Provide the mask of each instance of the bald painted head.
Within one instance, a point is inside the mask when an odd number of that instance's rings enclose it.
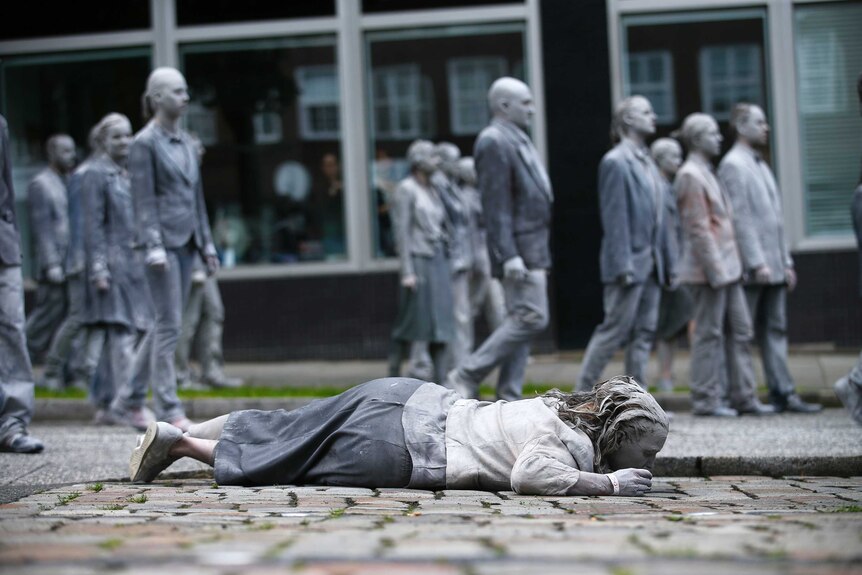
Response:
[[[719,155],[721,151],[721,143],[723,139],[716,121],[712,116],[702,113],[693,113],[686,117],[679,132],[681,138],[688,151],[702,154],[707,157],[711,158]]]
[[[161,114],[165,119],[175,120],[187,111],[189,99],[188,88],[184,77],[176,68],[166,67],[161,67],[153,70],[148,78],[145,91],[142,97],[142,110],[144,119],[149,119]]]
[[[523,81],[510,77],[501,77],[492,84],[488,93],[489,106],[494,117],[506,120],[525,130],[529,127],[535,112],[535,106],[530,89]]]

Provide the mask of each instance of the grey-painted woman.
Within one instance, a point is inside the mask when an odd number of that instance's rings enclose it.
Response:
[[[100,410],[109,410],[114,419],[124,421],[133,419],[140,420],[136,427],[145,427],[149,422],[144,413],[129,413],[119,405],[111,405],[116,391],[131,384],[135,345],[141,335],[150,327],[152,312],[144,278],[142,257],[134,247],[134,214],[127,164],[132,136],[131,124],[125,115],[113,113],[103,117],[96,130],[96,136],[104,153],[94,160],[82,178],[81,189],[85,225],[83,231],[86,277],[84,305],[84,323],[88,330],[85,365],[86,373],[95,373],[104,349],[109,349],[110,385],[98,386],[92,400]]]

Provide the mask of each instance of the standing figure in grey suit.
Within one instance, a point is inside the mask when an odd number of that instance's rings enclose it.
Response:
[[[447,347],[449,362],[446,371],[460,364],[469,352],[469,325],[472,321],[470,311],[469,288],[469,270],[472,265],[472,254],[469,232],[469,212],[457,179],[458,160],[461,156],[460,150],[453,143],[441,142],[434,147],[439,169],[432,174],[431,183],[435,188],[446,209],[447,221],[447,241],[448,255],[452,276],[452,289],[454,320],[454,337]]]
[[[477,398],[480,384],[495,367],[500,366],[500,371],[496,394],[498,399],[517,400],[521,398],[526,364],[529,357],[530,341],[547,327],[549,317],[546,284],[551,261],[549,242],[553,195],[549,177],[527,132],[535,110],[529,86],[516,79],[504,76],[493,83],[488,93],[489,103],[493,117],[491,124],[479,134],[473,149],[487,233],[488,250],[494,277],[502,278],[507,310],[506,318],[481,346],[447,376],[447,386],[453,388],[465,398]]]
[[[67,291],[67,310],[64,320],[57,329],[45,360],[45,369],[42,385],[49,389],[61,389],[66,382],[65,372],[70,370],[73,379],[72,386],[87,389],[94,383],[94,374],[86,374],[83,363],[83,345],[75,346],[80,341],[86,338],[83,324],[84,302],[84,293],[86,281],[84,277],[83,217],[81,201],[81,181],[95,159],[99,157],[102,153],[96,138],[96,130],[98,126],[94,126],[89,134],[88,143],[90,150],[90,156],[80,163],[68,179],[68,199],[69,241],[64,268]]]
[[[0,452],[35,453],[42,451],[44,447],[42,442],[28,434],[28,427],[34,411],[34,387],[31,363],[26,347],[24,309],[24,297],[21,264],[22,257],[15,211],[15,198],[12,182],[8,130],[5,118],[0,115]]]
[[[186,81],[180,72],[172,68],[158,68],[150,74],[143,99],[144,117],[152,119],[136,136],[130,150],[129,167],[137,228],[137,241],[145,250],[146,275],[155,311],[155,322],[151,337],[145,339],[143,353],[151,347],[150,377],[154,393],[154,405],[157,417],[185,430],[191,425],[177,396],[174,356],[181,328],[182,313],[189,290],[195,251],[203,257],[210,275],[216,272],[219,264],[212,238],[205,205],[195,145],[189,135],[180,128],[179,121],[188,108],[189,97]],[[124,409],[140,409],[147,397],[137,394],[122,399]]]
[[[743,268],[746,297],[762,359],[771,402],[777,411],[812,413],[820,411],[822,406],[805,402],[796,394],[795,385],[787,365],[787,328],[786,305],[787,292],[795,287],[796,279],[793,262],[785,239],[781,195],[772,171],[755,148],[768,144],[769,127],[762,108],[748,103],[739,103],[733,108],[730,123],[736,134],[735,144],[719,164],[718,175],[733,205],[733,220]]]
[[[733,210],[725,191],[713,172],[711,160],[720,153],[722,138],[717,124],[711,116],[695,112],[686,118],[681,129],[681,137],[689,152],[687,159],[676,175],[675,188],[684,237],[680,276],[682,282],[690,285],[695,304],[694,318],[695,326],[691,357],[691,392],[694,414],[733,417],[743,412],[758,415],[774,413],[774,408],[760,403],[756,395],[756,385],[750,349],[753,333],[752,324],[741,283],[742,267],[732,221]],[[729,383],[730,407],[723,404],[726,379]]]
[[[38,282],[36,302],[28,318],[26,326],[28,346],[31,357],[39,357],[48,350],[54,334],[66,315],[67,301],[64,267],[69,241],[68,201],[67,197],[66,180],[75,163],[75,144],[71,137],[63,133],[49,137],[46,144],[48,166],[30,182],[27,192],[28,207],[35,254],[33,268],[34,277]]]
[[[477,177],[473,157],[463,157],[458,164],[458,179],[468,216],[468,234],[470,241],[471,258],[472,265],[468,271],[470,318],[466,326],[464,346],[468,354],[473,351],[475,338],[474,331],[474,320],[482,314],[490,330],[496,330],[502,323],[505,316],[505,305],[503,289],[498,279],[492,277],[487,245],[487,237],[483,215],[481,195],[476,188]]]
[[[670,227],[665,216],[665,191],[660,174],[645,145],[646,136],[654,133],[656,116],[649,101],[641,96],[631,96],[616,106],[610,135],[617,144],[603,158],[599,167],[599,200],[603,233],[600,256],[601,279],[604,285],[604,320],[596,329],[587,347],[578,383],[579,391],[588,391],[600,379],[602,372],[616,350],[626,345],[625,372],[646,387],[645,371],[654,338],[662,286],[675,286],[675,256],[669,248],[668,231]]]

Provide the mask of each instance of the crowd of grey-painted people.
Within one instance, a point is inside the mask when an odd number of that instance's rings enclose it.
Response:
[[[199,341],[200,381],[215,387],[242,385],[222,372],[221,329],[224,312],[215,278],[219,263],[205,209],[200,170],[204,147],[179,126],[189,100],[185,79],[173,68],[159,68],[150,75],[142,101],[146,126],[133,137],[130,119],[118,113],[107,114],[90,132],[91,155],[75,167],[75,143],[65,134],[47,140],[48,166],[31,181],[27,191],[37,289],[34,307],[25,324],[21,264],[5,119],[0,132],[0,378],[0,451],[41,452],[43,444],[27,432],[34,402],[31,357],[44,358],[43,386],[58,390],[70,385],[86,389],[96,407],[95,423],[128,425],[144,431],[157,419],[186,432],[191,426],[176,391],[192,378],[189,372],[190,342]],[[722,138],[716,119],[701,113],[690,114],[673,136],[646,144],[656,130],[656,116],[647,98],[632,95],[615,106],[611,128],[612,147],[599,164],[598,194],[603,235],[599,257],[605,316],[589,342],[575,391],[591,390],[615,352],[625,348],[625,371],[645,388],[647,360],[655,344],[660,358],[659,390],[672,390],[670,362],[679,339],[690,337],[692,412],[706,416],[767,415],[784,411],[815,413],[822,407],[800,399],[787,366],[786,294],[796,286],[796,274],[784,231],[780,189],[762,154],[770,130],[762,108],[749,102],[736,105],[729,120],[735,143],[719,162]],[[406,151],[411,171],[388,199],[400,264],[400,295],[389,360],[389,376],[399,376],[406,358],[408,376],[439,383],[467,399],[478,398],[480,383],[498,367],[497,400],[520,400],[532,339],[548,325],[547,275],[551,267],[550,238],[553,198],[550,179],[528,134],[535,107],[529,87],[518,79],[500,78],[488,90],[491,123],[476,139],[473,157],[463,157],[455,144],[416,140]],[[862,423],[862,369],[858,366],[835,387],[857,422]],[[758,343],[770,396],[768,405],[758,399],[750,344]],[[474,322],[482,315],[491,334],[476,347]],[[862,226],[862,187],[854,195],[854,220],[858,234]]]

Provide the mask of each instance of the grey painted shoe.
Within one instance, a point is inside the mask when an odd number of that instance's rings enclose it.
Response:
[[[183,436],[183,432],[178,428],[166,422],[153,422],[148,427],[145,434],[138,437],[138,445],[133,451],[129,465],[131,482],[152,482],[161,472],[179,458],[168,455],[172,446]]]

